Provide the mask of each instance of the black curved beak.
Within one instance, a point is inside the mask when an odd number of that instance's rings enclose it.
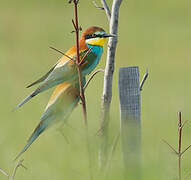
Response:
[[[108,34],[107,33],[103,34],[104,39],[105,38],[112,37],[116,37],[118,35],[112,34]]]

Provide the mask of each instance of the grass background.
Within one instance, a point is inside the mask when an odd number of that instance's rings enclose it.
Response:
[[[142,1],[138,0],[124,1],[121,6],[119,25],[119,36],[113,85],[113,98],[111,107],[110,144],[119,131],[119,118],[118,77],[118,67],[137,65],[140,69],[141,77],[148,66],[150,75],[144,87],[142,94],[142,180],[153,179],[157,180],[166,179],[175,179],[177,175],[177,164],[176,157],[161,140],[165,139],[176,147],[177,139],[177,110],[183,110],[183,120],[191,120],[190,106],[191,96],[190,68],[191,64],[191,0],[164,0],[158,1],[148,0]],[[64,0],[25,0],[1,0],[0,13],[0,75],[1,79],[0,98],[0,167],[8,171],[15,166],[13,159],[23,146],[37,124],[53,89],[42,94],[12,114],[11,109],[32,91],[24,87],[45,73],[61,56],[47,47],[54,46],[65,51],[74,44],[74,34],[71,34],[72,28],[73,7]],[[47,131],[39,138],[23,156],[25,160],[24,164],[28,167],[27,171],[20,169],[15,179],[39,180],[44,179],[49,180],[56,179],[88,179],[89,175],[88,162],[83,121],[81,113],[81,106],[79,105],[68,120],[71,127],[67,127],[63,130],[69,141],[68,145],[63,136],[54,128]],[[94,178],[98,180],[98,172],[97,159],[99,138],[95,134],[99,127],[100,108],[103,83],[103,75],[99,74],[87,89],[88,118],[90,129],[91,150],[93,159]],[[79,5],[80,23],[84,29],[92,25],[102,26],[108,32],[108,23],[104,12],[99,10],[94,7],[91,0],[81,0]],[[119,141],[106,179],[123,179],[122,168],[121,146]],[[191,153],[187,152],[183,159],[183,175],[188,174],[191,170]],[[191,143],[191,122],[184,128],[183,147]],[[106,50],[98,67],[105,68]],[[0,180],[7,178],[0,174]],[[111,6],[111,0],[107,2]],[[136,178],[130,177],[131,180]]]

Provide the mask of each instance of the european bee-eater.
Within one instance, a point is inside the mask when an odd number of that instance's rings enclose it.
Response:
[[[59,84],[54,91],[46,107],[44,112],[41,117],[40,122],[28,140],[27,143],[23,149],[18,155],[15,159],[16,159],[29,148],[32,143],[36,140],[41,133],[49,127],[56,122],[60,120],[66,120],[78,103],[80,98],[79,97],[79,93],[80,93],[78,81],[77,82],[69,83],[67,82]],[[83,85],[85,85],[85,78],[83,78]]]
[[[74,61],[76,60],[76,46],[74,46],[66,52],[66,56],[61,57],[61,58],[56,64],[53,68],[50,69],[50,71],[38,80],[28,86],[29,87],[41,82],[41,83],[36,90],[35,90],[18,105],[17,105],[15,109],[16,109],[20,107],[32,98],[38,94],[54,86],[64,82],[69,82],[73,81],[78,77],[76,65]],[[79,42],[79,48],[80,58],[81,60],[86,53],[91,47],[91,50],[85,58],[81,66],[81,69],[82,77],[84,77],[93,71],[99,62],[102,54],[103,52],[103,47],[107,37],[113,37],[116,35],[108,34],[102,29],[103,28],[93,26],[84,31]],[[73,61],[70,59],[71,57]],[[66,57],[69,56],[70,58]]]

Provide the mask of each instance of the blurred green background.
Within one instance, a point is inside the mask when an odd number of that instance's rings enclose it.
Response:
[[[119,67],[139,65],[141,78],[148,66],[150,74],[142,92],[142,180],[153,179],[157,180],[166,179],[177,179],[177,158],[161,140],[165,139],[175,147],[177,147],[177,110],[183,110],[183,120],[190,120],[191,84],[190,78],[191,70],[191,0],[163,0],[159,1],[147,0],[124,0],[121,6],[120,12],[118,44],[116,58],[116,62],[113,85],[113,96],[111,110],[110,135],[109,143],[112,144],[113,139],[119,133],[119,122],[118,73]],[[66,52],[74,43],[74,34],[69,33],[73,30],[71,21],[73,14],[73,6],[68,4],[66,0],[16,0],[1,0],[0,11],[0,75],[1,79],[0,102],[0,167],[9,172],[15,165],[14,158],[25,144],[27,139],[37,124],[53,89],[40,95],[15,112],[10,111],[25,97],[32,90],[24,87],[35,80],[46,72],[61,56],[47,47],[53,46]],[[60,132],[53,128],[45,132],[31,147],[23,156],[25,164],[29,170],[19,169],[15,179],[24,180],[78,179],[83,180],[88,179],[89,175],[87,150],[81,106],[79,105],[72,114],[68,121],[70,126],[64,127],[64,134],[68,137],[69,145]],[[92,82],[87,91],[88,118],[90,131],[91,150],[93,159],[93,165],[94,179],[98,179],[98,162],[97,158],[99,137],[95,135],[99,128],[100,108],[103,85],[103,74],[100,73]],[[104,12],[95,8],[91,0],[80,0],[79,10],[80,18],[80,25],[85,29],[91,25],[101,26],[108,32],[108,23]],[[121,145],[118,141],[117,149],[113,155],[111,163],[106,179],[123,179],[122,169],[123,165],[121,153]],[[189,121],[183,132],[183,148],[191,143],[191,124]],[[191,170],[191,152],[187,152],[183,159],[183,175],[187,175]],[[106,50],[98,67],[105,68]],[[7,179],[1,173],[0,179]],[[107,0],[110,7],[112,1]],[[130,177],[131,180],[136,178]]]

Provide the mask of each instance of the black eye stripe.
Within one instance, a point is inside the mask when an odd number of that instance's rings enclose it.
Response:
[[[87,39],[91,38],[91,35],[85,35],[85,39]]]
[[[99,34],[97,35],[95,36],[97,37],[103,37],[103,36]]]
[[[95,38],[100,37],[100,38],[103,37],[102,35],[98,34],[99,35],[93,34],[90,35],[90,34],[86,35],[85,34],[85,39]]]

